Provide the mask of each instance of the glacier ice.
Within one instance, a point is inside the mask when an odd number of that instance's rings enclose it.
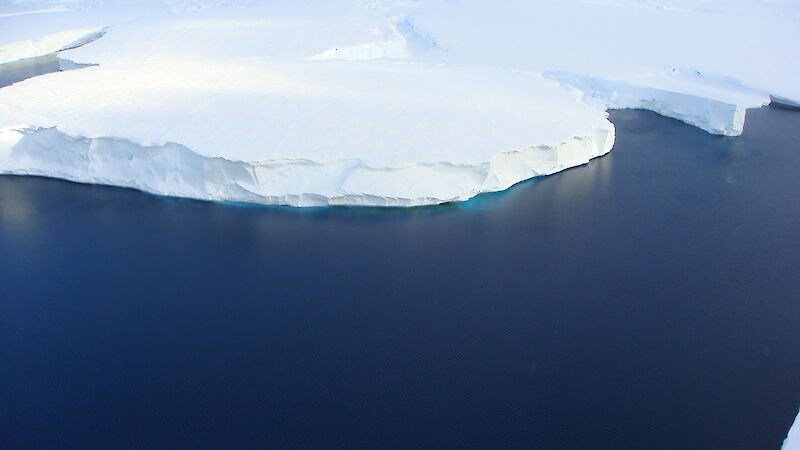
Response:
[[[611,150],[614,128],[605,118],[608,108],[646,108],[720,135],[738,136],[745,126],[746,110],[774,101],[800,105],[797,58],[789,58],[800,40],[798,1],[767,2],[707,0],[546,0],[493,3],[477,1],[309,0],[264,3],[256,0],[77,0],[54,6],[47,2],[24,0],[0,5],[0,78],[8,78],[17,60],[60,55],[90,67],[41,75],[0,89],[0,173],[31,174],[131,187],[165,195],[300,206],[340,204],[411,206],[463,200],[482,192],[499,191],[523,180],[580,165]],[[769,64],[781,60],[778,70],[763,70]]]

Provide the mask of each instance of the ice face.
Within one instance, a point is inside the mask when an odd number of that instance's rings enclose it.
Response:
[[[612,109],[648,109],[665,116],[677,119],[713,134],[732,136],[739,136],[743,131],[747,109],[760,107],[769,103],[771,98],[768,94],[745,87],[738,83],[721,77],[705,76],[699,72],[687,73],[675,70],[663,73],[628,77],[628,82],[563,72],[547,72],[544,76],[558,81],[564,86],[575,89],[580,92],[584,101],[598,107]]]
[[[371,167],[358,160],[345,160],[321,163],[305,160],[288,160],[249,162],[204,157],[179,144],[170,143],[154,147],[143,146],[124,140],[105,138],[75,138],[50,128],[24,132],[11,129],[0,130],[0,171],[7,173],[50,176],[81,182],[129,187],[164,195],[189,198],[298,206],[356,205],[365,206],[418,206],[465,200],[479,193],[503,190],[523,179],[552,173],[583,163],[610,150],[613,140],[613,129],[599,131],[598,135],[575,138],[556,146],[531,147],[520,151],[498,154],[490,161],[478,164],[425,163],[398,167]]]

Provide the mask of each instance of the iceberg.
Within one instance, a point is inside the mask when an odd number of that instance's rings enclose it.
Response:
[[[373,205],[414,206],[464,200],[483,192],[501,191],[520,181],[582,164],[611,150],[615,131],[603,111],[588,106],[553,82],[537,75],[485,68],[455,69],[426,64],[391,61],[260,62],[254,61],[216,65],[209,61],[183,61],[152,66],[104,65],[36,77],[0,90],[0,123],[5,125],[0,142],[0,172],[54,176],[76,181],[132,187],[155,193],[192,198],[306,206],[331,205]],[[102,89],[102,99],[92,95]]]
[[[521,181],[584,164],[612,149],[615,129],[607,119],[607,109],[646,108],[723,136],[742,134],[747,110],[775,101],[800,105],[800,92],[793,76],[800,70],[798,59],[786,57],[799,40],[800,1],[788,0],[779,3],[670,0],[569,0],[509,1],[498,4],[476,1],[306,0],[291,2],[176,0],[76,0],[55,6],[37,1],[24,0],[0,6],[0,80],[11,77],[14,84],[0,88],[0,173],[51,176],[75,181],[123,186],[169,196],[300,206],[341,205],[414,206],[465,200],[484,192],[499,191]],[[44,57],[47,65],[14,78],[15,64]],[[784,61],[779,70],[762,70],[776,60]]]

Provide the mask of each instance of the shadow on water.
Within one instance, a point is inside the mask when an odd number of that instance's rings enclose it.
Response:
[[[612,111],[619,138],[613,152],[587,165],[518,185],[504,193],[481,196],[464,204],[406,210],[340,208],[305,210],[277,207],[247,207],[159,198],[136,191],[29,177],[0,176],[0,448],[240,447],[443,448],[635,448],[778,449],[800,405],[800,200],[800,113],[784,109],[766,108],[749,112],[743,137],[722,138],[646,111]]]

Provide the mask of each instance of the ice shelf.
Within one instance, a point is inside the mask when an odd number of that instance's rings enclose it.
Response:
[[[787,105],[800,104],[795,74],[800,70],[797,54],[799,2],[651,0],[555,0],[491,2],[316,0],[265,3],[253,0],[161,0],[73,1],[53,6],[46,2],[24,0],[0,6],[0,85],[14,83],[0,89],[0,173],[31,174],[136,188],[163,195],[298,206],[341,205],[413,206],[464,200],[483,192],[501,191],[520,181],[584,164],[612,149],[615,131],[606,118],[608,108],[646,108],[720,135],[737,136],[746,127],[746,111],[776,99]],[[45,74],[13,75],[19,61],[42,57],[59,63],[57,71]],[[64,72],[56,55],[76,62]],[[779,60],[780,67],[763,70]]]

